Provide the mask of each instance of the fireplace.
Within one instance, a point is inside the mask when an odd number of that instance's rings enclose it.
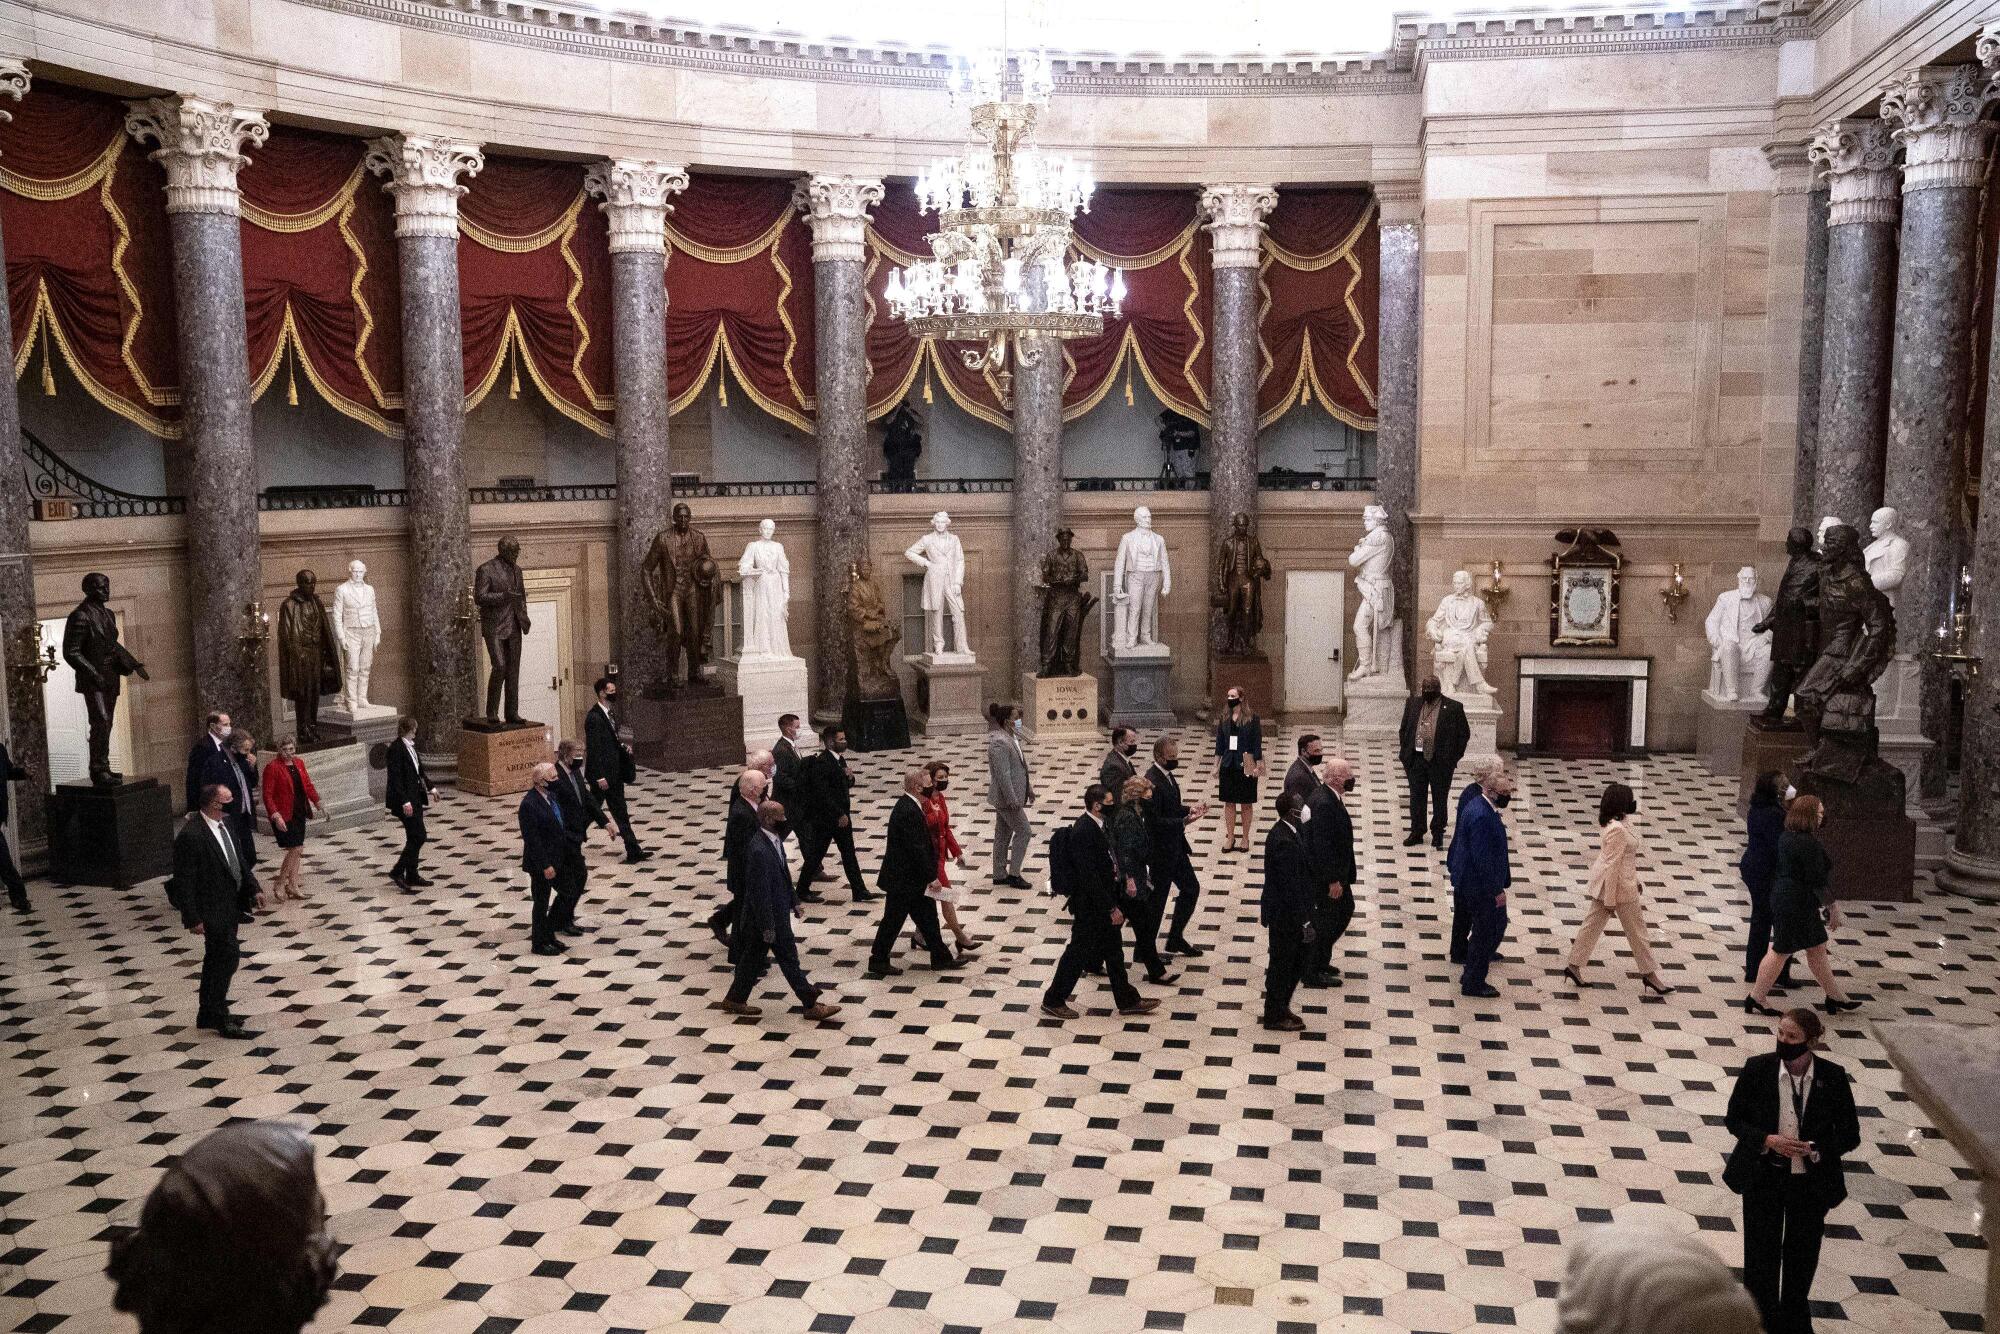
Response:
[[[1524,657],[1518,660],[1518,748],[1521,753],[1571,758],[1624,757],[1644,754],[1647,746],[1647,709],[1651,659],[1582,657]]]

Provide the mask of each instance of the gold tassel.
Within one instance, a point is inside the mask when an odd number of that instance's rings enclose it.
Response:
[[[726,408],[728,404],[727,387],[727,373],[719,368],[717,373],[718,387],[718,399],[719,405]]]
[[[1298,403],[1299,407],[1309,406],[1309,377],[1303,370],[1300,379],[1300,389]]]
[[[299,400],[296,379],[296,372],[298,355],[296,347],[293,347],[289,358],[287,373],[288,377],[287,394],[287,402],[289,406],[296,408],[299,404]]]
[[[924,373],[923,400],[928,406],[934,402],[932,387],[931,370],[931,361],[928,355],[924,355]]]
[[[518,346],[510,343],[509,349],[510,353],[509,363],[510,371],[509,399],[518,399],[520,391],[519,358]]]
[[[1134,406],[1134,395],[1132,381],[1132,362],[1133,358],[1128,356],[1125,367],[1124,399],[1127,406]]]
[[[43,345],[41,383],[45,396],[57,396],[57,387],[52,366],[53,350],[48,326],[45,320],[43,327]]]

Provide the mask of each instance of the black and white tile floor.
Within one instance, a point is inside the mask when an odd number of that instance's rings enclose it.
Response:
[[[1496,1002],[1461,1001],[1441,953],[1449,903],[1440,854],[1400,847],[1403,793],[1387,749],[1364,748],[1356,797],[1365,870],[1342,990],[1300,993],[1312,1033],[1286,1039],[1257,1027],[1262,960],[1254,856],[1221,856],[1218,816],[1198,830],[1203,945],[1152,1017],[1121,1022],[1092,978],[1068,1026],[1036,1011],[1064,932],[1052,899],[975,883],[968,919],[984,946],[963,974],[861,978],[873,913],[837,900],[809,911],[806,966],[846,1007],[837,1026],[805,1025],[773,973],[761,1021],[730,1020],[708,1007],[726,980],[702,920],[718,892],[722,774],[648,775],[635,809],[656,859],[628,868],[597,842],[587,938],[558,960],[529,956],[511,801],[451,794],[432,822],[428,892],[405,896],[386,881],[392,826],[312,841],[312,903],[275,910],[248,929],[235,1003],[262,1039],[230,1044],[192,1029],[197,951],[153,883],[128,892],[36,885],[34,916],[0,923],[0,1331],[124,1331],[102,1274],[107,1227],[129,1221],[170,1156],[231,1117],[293,1117],[312,1127],[343,1253],[339,1287],[315,1329],[383,1328],[445,1334],[571,1334],[713,1325],[748,1331],[1455,1331],[1493,1325],[1549,1331],[1566,1240],[1589,1223],[1626,1218],[1699,1234],[1733,1263],[1740,1259],[1736,1202],[1721,1184],[1722,1114],[1735,1067],[1770,1038],[1742,1015],[1733,789],[1681,756],[1630,763],[1529,763],[1511,819],[1517,877]],[[1909,907],[1858,906],[1836,946],[1840,965],[1874,1004],[1832,1025],[1831,1052],[1854,1072],[1865,1126],[1849,1203],[1833,1217],[1816,1295],[1822,1331],[1978,1330],[1983,1272],[1976,1181],[1901,1091],[1867,1024],[1891,1014],[1991,1023],[2000,1009],[2000,910],[1939,896]],[[1637,787],[1648,841],[1648,912],[1674,996],[1643,997],[1615,931],[1600,948],[1593,991],[1568,992],[1555,971],[1581,909],[1597,793],[1614,776]],[[1096,768],[1097,747],[1036,745],[1038,886],[1046,834]],[[858,756],[862,862],[872,876],[888,805],[913,751]],[[928,748],[958,760],[958,831],[978,864],[985,858],[984,767],[974,744]],[[1212,760],[1190,755],[1188,790],[1212,790]]]

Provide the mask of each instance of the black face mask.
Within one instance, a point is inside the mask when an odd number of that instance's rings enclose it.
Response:
[[[1171,771],[1177,768],[1179,759],[1175,759],[1165,759],[1159,762],[1161,766],[1164,770]]]
[[[920,789],[920,796],[924,798],[929,798],[934,794],[935,788],[933,786]]]
[[[939,792],[945,791],[949,786],[949,781],[944,779],[938,779],[934,785],[934,791]]]
[[[1119,748],[1120,752],[1125,756],[1129,757],[1136,753],[1138,747],[1136,743],[1129,743]]]
[[[1305,758],[1310,767],[1317,769],[1323,762],[1323,756],[1320,754],[1308,754]]]
[[[1343,793],[1350,793],[1355,789],[1356,783],[1356,779],[1350,775],[1343,783],[1341,789]]]
[[[1780,1040],[1775,1045],[1775,1049],[1781,1060],[1787,1062],[1794,1061],[1808,1053],[1811,1049],[1809,1043],[1802,1042],[1792,1043]]]
[[[1502,793],[1491,797],[1492,804],[1497,808],[1505,808],[1510,804],[1512,793]]]
[[[1440,691],[1433,689],[1426,689],[1421,692],[1421,698],[1428,703],[1434,701],[1439,697]]]
[[[616,703],[618,698],[617,692],[612,691],[605,694],[604,700],[607,705],[612,705]]]
[[[828,749],[837,755],[843,754],[847,747],[845,742],[839,742],[829,743]]]

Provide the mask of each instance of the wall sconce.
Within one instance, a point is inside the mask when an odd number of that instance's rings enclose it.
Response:
[[[1503,565],[1501,560],[1497,558],[1491,562],[1489,585],[1477,590],[1480,596],[1485,602],[1489,612],[1497,620],[1500,607],[1513,591],[1504,582]]]
[[[1982,658],[1971,650],[1969,606],[1971,586],[1969,569],[1962,566],[1950,600],[1949,626],[1941,625],[1936,629],[1937,647],[1920,656],[1944,664],[1954,677],[1962,681],[1977,679]]]
[[[16,679],[25,685],[31,684],[37,688],[43,686],[59,665],[57,649],[53,643],[44,644],[41,639],[41,630],[38,624],[31,623],[20,626],[15,635],[13,651],[8,655]]]
[[[1677,622],[1679,611],[1691,594],[1686,585],[1682,562],[1676,560],[1672,566],[1671,576],[1667,584],[1659,591],[1670,623]]]
[[[476,618],[476,606],[472,582],[461,588],[453,619],[461,633],[468,631]]]
[[[244,605],[238,637],[240,644],[246,652],[253,652],[262,646],[270,638],[269,615],[262,609],[260,600],[252,600]]]

